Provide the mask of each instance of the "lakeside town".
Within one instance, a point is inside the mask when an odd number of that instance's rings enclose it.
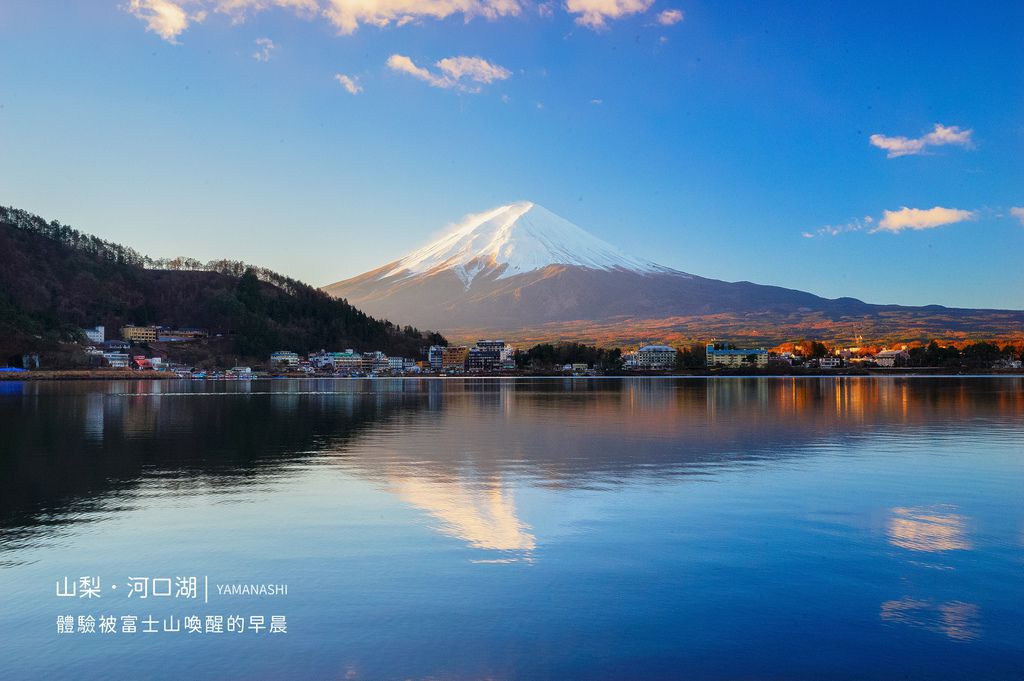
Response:
[[[783,344],[773,348],[740,346],[716,340],[683,347],[645,343],[634,348],[603,349],[577,343],[539,344],[525,350],[500,339],[481,339],[470,345],[432,345],[422,348],[419,357],[390,356],[381,350],[323,349],[303,354],[289,349],[275,350],[263,362],[220,367],[198,366],[167,358],[177,352],[159,353],[156,349],[205,343],[211,335],[203,329],[129,325],[119,328],[119,338],[109,338],[103,325],[81,329],[88,373],[99,375],[106,371],[133,372],[150,377],[210,379],[249,379],[259,377],[364,377],[405,376],[570,375],[582,376],[681,373],[865,373],[872,370],[946,369],[956,371],[1016,371],[1024,369],[1024,350],[1017,344],[976,343],[956,345],[933,342],[884,346],[860,345],[841,347],[813,341]],[[47,371],[38,355],[29,353],[0,370],[8,376]]]

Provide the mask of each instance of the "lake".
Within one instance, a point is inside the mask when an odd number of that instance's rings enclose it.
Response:
[[[74,679],[305,680],[922,679],[1024,679],[1024,380],[1020,377],[881,378],[641,378],[50,382],[0,382],[0,678],[21,681]]]

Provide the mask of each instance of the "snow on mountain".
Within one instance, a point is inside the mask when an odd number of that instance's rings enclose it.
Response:
[[[673,271],[654,263],[627,255],[612,245],[590,234],[572,223],[533,203],[522,201],[466,216],[441,238],[401,259],[393,267],[380,275],[380,279],[401,275],[412,276],[442,270],[452,270],[468,288],[480,271],[492,268],[501,269],[499,280],[553,265],[569,265],[598,270],[623,270],[642,273],[665,272]]]

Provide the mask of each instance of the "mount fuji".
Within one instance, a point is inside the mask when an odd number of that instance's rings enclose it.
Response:
[[[522,341],[576,340],[601,343],[627,343],[647,339],[678,341],[722,337],[770,342],[803,338],[893,341],[937,338],[1002,337],[1024,333],[1024,312],[868,304],[853,298],[828,299],[800,291],[745,282],[726,282],[692,275],[627,254],[537,204],[524,201],[465,216],[436,241],[400,259],[366,273],[323,287],[328,294],[346,300],[373,315],[438,330],[455,339],[495,336]]]

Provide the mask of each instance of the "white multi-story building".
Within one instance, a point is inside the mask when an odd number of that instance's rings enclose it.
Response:
[[[387,363],[389,371],[396,372],[400,372],[404,370],[405,366],[405,362],[404,358],[400,357],[393,357],[389,356],[387,359]]]
[[[634,359],[636,368],[641,369],[664,369],[674,366],[676,355],[676,349],[669,346],[663,345],[646,345],[641,347],[635,352]]]
[[[827,356],[819,359],[818,362],[819,368],[826,369],[834,369],[842,367],[843,361],[841,357],[837,356]]]
[[[105,328],[102,324],[92,328],[83,329],[85,336],[91,341],[95,343],[103,343],[105,340]]]

